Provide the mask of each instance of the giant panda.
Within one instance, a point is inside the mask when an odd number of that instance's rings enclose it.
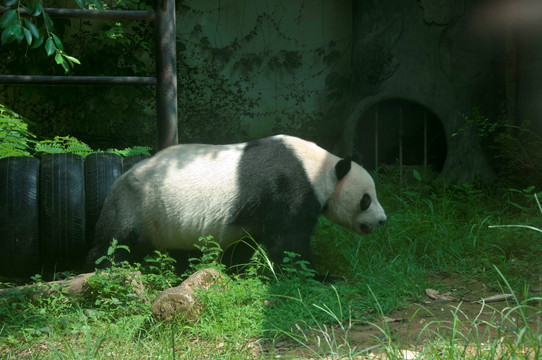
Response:
[[[377,198],[374,181],[364,168],[347,158],[341,159],[311,142],[287,135],[277,135],[244,143],[225,145],[185,144],[169,147],[134,166],[116,181],[104,203],[96,228],[96,236],[86,262],[87,270],[94,267],[96,259],[105,254],[113,237],[131,249],[131,253],[122,252],[123,260],[131,260],[135,257],[141,257],[152,249],[169,250],[193,250],[200,237],[210,235],[224,248],[248,234],[264,245],[271,260],[276,263],[282,263],[285,251],[295,252],[312,265],[312,259],[310,239],[321,213],[337,224],[361,234],[369,233],[386,222],[386,215]]]

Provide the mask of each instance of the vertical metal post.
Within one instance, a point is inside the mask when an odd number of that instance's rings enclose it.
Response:
[[[175,8],[175,0],[156,0],[155,7],[155,32],[157,84],[156,87],[156,109],[157,113],[158,149],[162,149],[178,143],[178,133],[177,128],[178,124],[177,111],[177,86],[176,51],[176,31]]]
[[[379,145],[378,141],[379,115],[379,109],[377,104],[375,111],[375,132],[374,136],[375,136],[374,140],[375,146],[375,170],[378,170],[379,160]]]
[[[424,134],[423,139],[424,142],[423,147],[424,145],[423,152],[423,164],[424,168],[427,168],[428,150],[428,144],[427,137],[428,133],[427,124],[427,112],[428,111],[424,110]]]
[[[400,177],[400,184],[404,183],[403,182],[403,130],[403,113],[402,106],[400,106],[399,109],[399,157]]]

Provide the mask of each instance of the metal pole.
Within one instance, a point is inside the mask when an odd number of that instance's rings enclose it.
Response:
[[[156,0],[155,9],[155,33],[157,78],[156,95],[158,142],[158,149],[162,149],[172,145],[178,144],[177,120],[177,83],[176,60],[176,32],[175,9],[175,0]]]
[[[378,168],[379,160],[379,150],[378,137],[379,117],[379,111],[378,106],[377,104],[375,111],[375,159],[375,170],[379,169]]]
[[[150,21],[154,20],[155,16],[154,12],[150,11],[113,10],[98,10],[76,9],[52,8],[43,8],[43,12],[47,14],[51,17],[62,18],[95,19],[104,20],[146,20]],[[31,16],[22,8],[18,8],[18,14],[26,16]],[[11,9],[7,7],[0,7],[0,15],[1,15]]]
[[[428,135],[427,122],[427,112],[428,111],[424,110],[424,153],[423,164],[424,168],[427,168],[428,148],[427,136]]]
[[[156,78],[152,77],[118,76],[69,76],[25,75],[0,75],[0,84],[11,84],[26,85],[24,84],[41,85],[51,84],[60,85],[156,85]]]
[[[400,184],[404,183],[403,182],[403,145],[402,141],[403,135],[403,113],[402,106],[400,106],[399,109],[399,156],[400,176]]]

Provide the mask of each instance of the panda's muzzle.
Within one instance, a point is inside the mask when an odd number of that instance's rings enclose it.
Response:
[[[370,224],[364,223],[360,223],[360,229],[362,233],[367,234],[371,234],[373,229],[374,228],[382,226],[386,223],[386,219],[381,219],[383,220],[379,220],[378,223],[373,226],[368,225]]]
[[[360,227],[361,231],[365,234],[369,234],[372,233],[372,228],[366,224],[362,223],[361,222]]]

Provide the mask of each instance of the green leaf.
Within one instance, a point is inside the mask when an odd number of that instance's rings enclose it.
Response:
[[[46,51],[48,56],[50,56],[56,50],[55,47],[53,40],[49,37],[46,41],[45,45],[45,49]]]
[[[64,62],[64,58],[63,58],[61,53],[57,51],[55,56],[55,60],[57,64],[62,64]]]
[[[103,10],[102,2],[97,0],[90,0],[90,4],[91,3],[95,6],[97,10]]]
[[[53,39],[57,49],[60,49],[58,50],[63,51],[63,45],[61,41],[54,33],[50,33]]]
[[[37,27],[31,22],[27,19],[24,19],[24,23],[26,27],[31,33],[34,38],[39,38],[39,31]]]
[[[33,12],[33,8],[31,7],[26,6],[26,5],[22,3],[21,2],[20,7],[29,14],[32,14]],[[32,3],[31,5],[33,5]]]
[[[11,29],[8,28],[3,31],[0,38],[0,43],[3,44],[1,45],[6,44],[14,40],[15,38],[12,33]]]
[[[18,19],[16,11],[12,9],[3,14],[0,18],[0,28],[6,28],[11,27],[19,22]]]
[[[8,7],[10,7],[16,4],[18,0],[9,0],[5,2],[5,6]]]
[[[79,8],[84,9],[85,5],[83,0],[75,0],[75,1]]]
[[[22,28],[19,23],[12,25],[11,28],[10,28],[15,38],[18,42],[22,41],[24,39],[24,35],[22,29]]]
[[[37,16],[41,14],[43,10],[41,1],[36,1],[33,13],[32,12],[32,16]],[[51,21],[51,25],[52,27],[52,23]]]
[[[31,47],[31,49],[37,48],[37,47],[41,46],[45,38],[45,32],[43,28],[40,28],[39,33],[39,35],[37,39]]]
[[[43,143],[37,143],[35,148],[37,153],[44,153],[48,154],[59,153],[63,153],[65,149],[60,148],[60,147]]]
[[[28,45],[31,45],[32,41],[32,33],[28,29],[23,27],[22,29],[25,37],[27,41]]]
[[[43,13],[44,23],[47,30],[52,30],[54,24],[50,17],[45,13]]]
[[[19,23],[16,23],[11,26],[3,31],[0,39],[0,43],[2,44],[6,44],[13,41],[14,40],[21,41],[24,37],[21,26],[20,27]]]
[[[69,67],[67,62],[62,59],[62,62],[60,63],[66,73],[69,71]]]
[[[422,178],[419,172],[415,169],[413,171],[413,175],[416,180],[420,182],[421,180],[422,182]]]
[[[74,63],[79,65],[81,64],[79,60],[76,58],[63,54],[64,58],[66,58],[70,63]]]

